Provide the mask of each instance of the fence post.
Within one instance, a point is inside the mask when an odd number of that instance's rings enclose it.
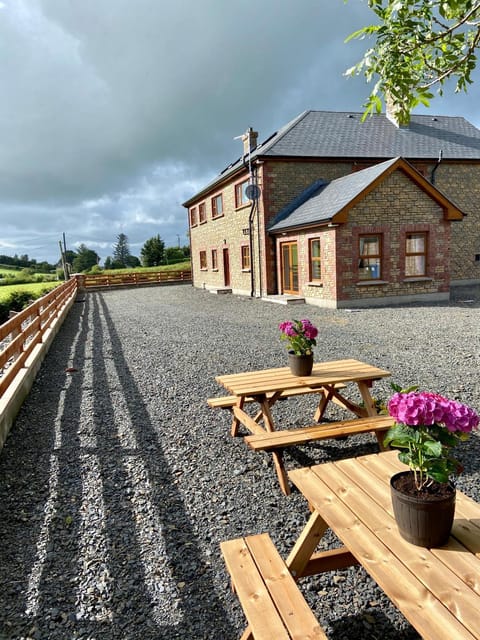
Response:
[[[80,293],[84,294],[86,289],[85,284],[85,274],[78,273],[76,274],[72,274],[71,278],[75,278],[77,282],[77,292]]]

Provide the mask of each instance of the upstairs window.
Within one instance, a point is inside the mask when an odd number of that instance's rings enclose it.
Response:
[[[363,281],[380,279],[382,275],[381,254],[381,235],[370,235],[368,236],[361,236],[359,239],[359,280]]]
[[[190,209],[190,226],[193,227],[197,225],[197,211],[196,207],[192,207],[194,208]]]
[[[250,256],[250,249],[249,245],[243,245],[241,248],[241,261],[242,267],[241,267],[243,271],[249,271],[251,267]]]
[[[419,277],[426,276],[427,258],[427,233],[406,233],[405,254],[405,277]]]
[[[310,273],[310,281],[321,281],[321,253],[320,238],[313,238],[315,239],[310,239],[309,244]]]
[[[198,208],[199,214],[199,223],[201,224],[205,222],[206,222],[206,208],[205,203],[201,203]]]
[[[207,255],[206,251],[203,251],[203,250],[199,252],[200,268],[202,270],[207,270]]]
[[[212,217],[214,218],[219,217],[223,215],[223,201],[222,194],[220,194],[212,198],[211,202],[212,210]]]
[[[238,208],[247,204],[251,201],[249,199],[246,195],[246,190],[250,181],[246,180],[241,183],[235,185],[235,207]]]

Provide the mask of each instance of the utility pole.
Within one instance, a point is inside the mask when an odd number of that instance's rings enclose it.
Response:
[[[69,277],[68,272],[66,259],[66,255],[63,250],[62,243],[63,242],[59,241],[59,245],[63,270],[64,272],[64,280],[66,281]]]
[[[69,279],[70,275],[69,269],[69,265],[67,261],[66,246],[66,239],[64,231],[63,233],[63,248],[62,245],[62,241],[59,241],[59,244],[62,262],[64,274],[64,279],[67,280]]]

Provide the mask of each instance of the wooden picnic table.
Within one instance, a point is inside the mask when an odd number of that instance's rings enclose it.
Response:
[[[231,433],[235,437],[241,424],[251,435],[245,438],[247,445],[257,451],[262,450],[271,451],[281,489],[287,495],[291,492],[282,457],[282,450],[287,447],[331,437],[367,432],[375,433],[381,446],[381,435],[393,422],[389,417],[378,416],[374,400],[370,392],[373,382],[390,375],[389,371],[352,359],[315,363],[311,376],[300,377],[293,375],[288,367],[216,376],[216,381],[222,385],[232,394],[231,409],[233,413]],[[278,400],[294,395],[310,394],[318,393],[320,397],[314,417],[316,424],[301,428],[278,431],[272,413],[272,408]],[[356,420],[338,422],[319,425],[330,402],[334,402],[355,415]],[[357,385],[361,398],[361,402],[355,402],[343,395],[342,391],[348,383]],[[254,418],[245,411],[245,405],[253,402],[258,404],[258,410]],[[210,399],[212,407],[216,399]]]
[[[360,563],[425,640],[480,640],[480,505],[457,490],[455,519],[451,536],[448,543],[442,547],[429,549],[415,546],[405,541],[399,534],[392,510],[389,481],[392,475],[406,467],[398,461],[398,452],[390,451],[289,471],[289,477],[306,499],[313,510],[308,522],[286,561],[286,565],[295,578]],[[333,530],[344,546],[339,549],[314,553],[319,541],[328,527]]]

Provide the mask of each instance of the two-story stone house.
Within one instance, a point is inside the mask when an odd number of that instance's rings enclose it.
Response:
[[[375,115],[362,122],[360,113],[306,111],[258,145],[256,133],[249,128],[244,137],[244,155],[225,169],[217,178],[183,205],[188,207],[194,286],[258,297],[276,294],[300,295],[308,302],[326,307],[370,306],[412,301],[448,299],[452,284],[480,284],[480,131],[461,117],[413,115],[409,125],[401,128],[390,115]]]

